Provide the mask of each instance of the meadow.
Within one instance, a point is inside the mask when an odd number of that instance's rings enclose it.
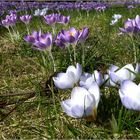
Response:
[[[86,117],[79,117],[75,118],[68,115],[62,107],[61,102],[69,98],[72,90],[72,88],[66,89],[59,89],[54,82],[54,77],[57,77],[59,72],[65,72],[70,65],[76,66],[76,62],[80,64],[83,72],[92,73],[96,70],[103,75],[108,73],[108,70],[111,64],[115,65],[121,68],[128,64],[133,64],[134,68],[138,64],[139,66],[140,56],[140,44],[139,29],[136,33],[129,30],[128,32],[121,33],[120,28],[124,28],[125,21],[129,18],[134,19],[140,12],[139,4],[129,9],[125,4],[120,5],[112,5],[101,11],[93,9],[88,10],[78,9],[55,9],[51,10],[47,9],[46,15],[57,13],[66,16],[70,16],[69,22],[65,24],[56,23],[52,26],[47,24],[42,16],[33,16],[36,9],[36,8],[20,11],[17,14],[18,18],[12,28],[6,27],[1,22],[0,31],[0,114],[0,139],[72,139],[140,139],[140,105],[136,103],[131,108],[124,106],[120,97],[119,90],[122,83],[115,83],[115,86],[106,86],[106,81],[102,82],[100,86],[100,100],[98,106],[96,119],[87,122]],[[83,42],[77,43],[75,49],[73,46],[73,41],[67,45],[66,39],[59,47],[54,41],[61,30],[69,30],[72,26],[81,33],[84,27],[87,27],[89,32],[86,38]],[[35,48],[33,43],[24,38],[28,35],[31,35],[33,31],[40,31],[43,33],[52,33],[53,39],[51,45],[51,51],[46,51],[50,46],[45,48],[43,51],[39,47]],[[27,14],[32,16],[31,21],[27,25],[22,22],[19,17]],[[112,16],[119,13],[122,17],[115,23],[111,26]],[[131,80],[138,84],[140,83],[139,71],[137,71],[136,78]],[[9,11],[4,11],[4,14],[0,17],[1,21],[4,20]],[[133,87],[130,91],[135,95],[135,90]],[[136,72],[127,70],[132,74]],[[73,86],[79,86],[75,82]],[[132,103],[128,101],[128,106]],[[140,20],[138,26],[140,29]],[[13,6],[12,9],[7,10],[14,10]],[[73,31],[71,35],[73,38]],[[138,95],[136,98],[140,99]],[[140,90],[138,92],[140,95]]]

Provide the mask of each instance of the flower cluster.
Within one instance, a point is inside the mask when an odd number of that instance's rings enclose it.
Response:
[[[58,77],[53,77],[54,82],[55,86],[61,89],[64,89],[73,88],[72,92],[71,93],[71,98],[61,102],[61,105],[64,111],[70,116],[76,118],[90,118],[95,119],[96,115],[96,109],[97,109],[100,97],[100,92],[98,84],[96,83],[94,77],[91,83],[90,81],[90,86],[89,83],[84,80],[88,77],[87,76],[86,74],[82,75],[82,69],[81,65],[77,63],[76,67],[72,66],[69,66],[67,69],[66,73],[60,73],[56,76]],[[74,86],[74,85],[78,85],[79,81],[80,79],[80,85],[75,87]]]
[[[25,41],[26,41],[33,44],[35,47],[32,48],[43,51],[46,50],[51,50],[52,42],[52,35],[50,33],[42,34],[41,31],[37,32],[38,31],[33,31],[31,35],[26,35],[28,36],[24,37]]]
[[[88,73],[82,73],[82,66],[78,64],[77,62],[76,67],[72,66],[72,65],[67,68],[66,73],[58,73],[56,77],[53,77],[53,80],[56,87],[60,89],[64,89],[73,88],[72,90],[70,99],[65,100],[61,102],[62,109],[63,109],[66,114],[72,117],[77,118],[84,118],[88,120],[89,121],[95,120],[96,119],[98,103],[99,103],[101,93],[100,92],[100,86],[103,85],[111,87],[111,86],[115,86],[119,87],[119,93],[122,103],[126,108],[136,110],[140,110],[140,106],[139,102],[140,98],[140,87],[135,84],[135,83],[131,81],[136,78],[136,74],[140,72],[140,65],[138,64],[137,63],[135,68],[131,63],[126,65],[120,69],[118,66],[112,65],[111,66],[108,71],[106,75],[102,75],[102,73],[96,70],[92,74]]]
[[[44,18],[45,22],[49,25],[54,25],[56,23],[66,24],[69,23],[70,17],[71,16],[64,16],[60,14],[53,14],[55,13],[44,16]]]
[[[104,4],[98,4],[95,6],[95,10],[98,11],[103,11],[108,8],[107,7],[105,4]]]
[[[15,14],[10,14],[9,16],[8,14],[4,20],[2,20],[2,25],[7,28],[10,26],[12,26],[16,23],[17,19],[17,15]]]
[[[135,19],[128,19],[124,24],[124,28],[119,28],[122,33],[139,33],[140,31],[140,16],[138,15],[136,15]]]

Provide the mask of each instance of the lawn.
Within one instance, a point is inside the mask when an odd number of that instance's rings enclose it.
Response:
[[[126,33],[120,34],[119,28],[124,27],[124,23],[128,18],[133,19],[140,13],[139,5],[135,8],[128,9],[123,5],[114,5],[102,11],[90,10],[89,11],[76,9],[48,10],[46,15],[54,13],[60,13],[66,16],[70,16],[70,21],[67,25],[57,24],[54,26],[47,25],[42,16],[33,16],[30,23],[28,24],[29,34],[33,31],[37,31],[41,30],[44,33],[53,33],[53,39],[63,29],[67,30],[73,27],[79,30],[83,29],[85,27],[89,27],[89,33],[87,38],[84,43],[78,43],[75,50],[72,49],[72,45],[70,45],[69,50],[66,48],[59,47],[54,43],[52,46],[52,53],[55,64],[56,72],[53,68],[52,60],[48,52],[33,49],[32,43],[28,43],[24,38],[28,33],[27,32],[26,25],[19,20],[15,23],[17,24],[13,26],[12,37],[4,26],[0,26],[0,108],[0,139],[67,139],[71,138],[76,139],[140,139],[140,115],[139,110],[131,110],[122,105],[119,94],[120,85],[108,87],[103,84],[100,87],[100,92],[101,96],[98,106],[96,120],[90,122],[83,118],[72,118],[65,113],[61,107],[61,101],[62,101],[70,97],[72,89],[65,89],[65,90],[57,88],[54,83],[53,78],[57,76],[57,73],[65,72],[70,65],[76,65],[76,63],[81,64],[83,72],[94,73],[95,69],[99,71],[104,75],[112,64],[121,68],[122,67],[128,64],[133,64],[135,66],[140,60],[139,52],[140,54],[140,39],[139,34],[132,36]],[[113,14],[119,14],[123,16],[116,24],[110,25]],[[35,9],[31,9],[18,12],[18,17],[22,15],[29,14],[33,15]],[[135,81],[136,83],[140,83],[139,73]],[[2,21],[7,14],[6,12],[1,18]],[[84,48],[84,64],[83,61],[83,46]],[[74,51],[76,51],[76,56],[74,56]],[[135,50],[137,54],[135,59]]]

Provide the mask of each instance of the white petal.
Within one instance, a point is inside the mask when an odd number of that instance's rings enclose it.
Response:
[[[87,73],[83,73],[80,78],[81,81],[86,82],[87,79],[93,76],[91,75],[93,74]]]
[[[134,110],[140,110],[140,86],[138,86],[133,82],[129,80],[125,80],[127,81],[123,81],[120,88],[119,93],[122,103],[126,108]]]
[[[114,19],[116,20],[112,20],[110,24],[111,25],[113,25],[117,23],[118,21],[118,19]]]
[[[62,89],[72,88],[74,84],[73,80],[72,80],[68,74],[64,73],[60,73],[56,76],[58,77],[53,77],[53,80],[56,87]]]
[[[131,98],[137,98],[137,96],[139,100],[140,98],[140,87],[130,80],[126,80],[121,83],[120,92],[121,92],[120,97],[127,96],[129,96]]]
[[[82,69],[81,65],[77,63],[76,68],[73,66],[72,65],[68,67],[66,73],[69,72],[73,72],[75,74],[75,78],[74,76],[75,80],[75,83],[78,82],[80,78],[82,73]]]
[[[72,107],[71,110],[72,116],[74,116],[74,118],[80,118],[84,117],[84,113],[85,113],[83,106],[76,105]]]
[[[96,103],[96,107],[97,107],[100,99],[100,90],[98,85],[95,81],[91,86],[88,91],[93,95],[94,95]]]
[[[140,73],[140,64],[138,62],[136,65],[135,71],[136,73]]]
[[[71,93],[71,97],[73,104],[77,104],[83,106],[84,106],[84,104],[85,96],[89,94],[89,93],[85,88],[81,87],[77,87],[73,88],[73,89]]]
[[[110,79],[110,78],[108,74],[105,74],[104,77],[104,81],[105,83],[106,81],[105,86],[109,87],[113,86],[113,87],[117,85]]]
[[[130,73],[131,74],[130,79],[133,80],[134,80],[135,76],[133,73],[134,72],[135,74],[135,72],[134,68],[132,64],[128,64],[126,65],[121,69],[127,69]],[[131,73],[131,71],[132,71],[132,72]]]
[[[110,72],[110,79],[115,83],[119,83],[123,81],[124,80],[131,79],[131,73],[126,69],[120,69],[119,71],[115,72]]]
[[[103,78],[101,73],[96,70],[95,70],[93,74],[92,75],[94,80],[95,78],[94,82],[95,80],[99,86],[103,83]]]
[[[72,108],[71,101],[72,100],[68,99],[66,100],[61,102],[61,106],[63,110],[68,116],[74,117],[76,117],[72,115],[71,108]]]
[[[120,68],[118,66],[112,65],[109,67],[109,72],[114,72],[118,70]]]
[[[93,112],[93,108],[94,108],[96,103],[95,100],[94,95],[93,95],[86,90],[85,88],[79,87],[75,87],[72,91],[71,95],[71,99],[66,100],[62,102],[61,101],[61,105],[64,111],[70,116],[75,118],[79,118],[87,116],[92,114]]]
[[[81,76],[79,84],[80,86],[85,88],[88,89],[94,81],[94,80],[91,74],[89,73],[85,73]]]

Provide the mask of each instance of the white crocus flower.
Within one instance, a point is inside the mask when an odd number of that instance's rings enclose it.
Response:
[[[56,76],[58,77],[53,77],[53,79],[54,83],[57,88],[64,89],[72,88],[74,87],[74,83],[75,85],[79,80],[81,76],[82,72],[82,68],[80,64],[79,65],[77,62],[76,67],[72,66],[72,65],[67,68],[66,73],[60,73]]]
[[[101,85],[103,82],[103,77],[101,73],[96,70],[92,73],[94,74],[87,73],[83,73],[83,74],[80,79],[80,83],[79,81],[80,86],[85,88],[88,89],[94,81],[95,82],[99,85],[97,86],[101,86]]]
[[[41,10],[39,9],[35,10],[34,16],[45,16],[47,11],[47,8],[45,8]]]
[[[74,118],[86,118],[88,121],[95,120],[97,113],[97,109],[100,98],[100,91],[98,86],[96,82],[94,82],[88,90],[82,87],[76,87],[72,90],[71,94],[71,98],[61,102],[62,109],[63,109],[66,114]]]
[[[112,16],[113,18],[118,20],[118,19],[122,18],[122,15],[118,14],[115,14]]]
[[[85,88],[88,89],[94,81],[93,76],[92,78],[92,74],[88,73],[83,73],[80,79],[80,83],[79,81],[80,86]]]
[[[103,77],[101,73],[102,72],[100,72],[96,70],[95,70],[92,75],[93,78],[96,83],[100,86],[102,85],[103,81]]]
[[[137,85],[133,82],[129,80],[126,80],[122,82],[119,90],[119,94],[121,99],[122,104],[128,109],[130,109],[140,111],[140,84],[138,85]]]
[[[135,75],[134,73],[136,73],[136,68],[135,70],[132,64],[128,64],[126,65],[120,69],[118,67],[118,70],[114,71],[109,71],[109,75],[111,80],[115,83],[121,84],[120,83],[124,80],[134,80],[136,76]]]
[[[109,87],[113,86],[113,87],[117,85],[110,79],[109,73],[114,72],[120,68],[114,65],[112,65],[109,67],[108,74],[104,74],[104,78],[105,86]]]
[[[115,14],[111,17],[113,17],[113,19],[110,24],[111,25],[113,25],[117,23],[120,18],[122,18],[122,15],[118,14]]]
[[[119,83],[124,80],[129,80],[127,79],[132,80],[134,80],[136,77],[134,73],[140,73],[140,66],[137,62],[135,69],[134,70],[134,66],[132,64],[128,64],[120,69],[118,66],[112,65],[110,67],[108,71],[108,74],[105,74],[104,76],[105,86],[110,86],[108,87],[112,86],[116,86],[117,83],[121,84]]]
[[[118,21],[118,19],[115,19],[111,21],[110,25],[113,25],[117,23]]]

